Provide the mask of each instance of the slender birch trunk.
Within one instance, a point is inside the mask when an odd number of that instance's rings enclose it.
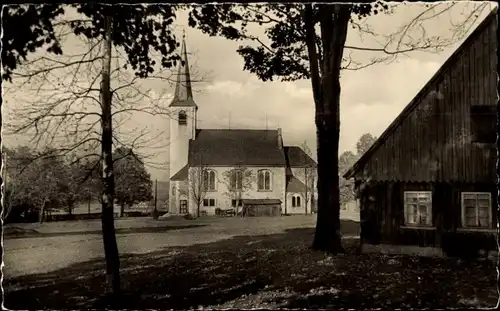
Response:
[[[102,169],[102,180],[103,184],[102,199],[102,231],[106,263],[106,274],[108,285],[108,290],[116,295],[120,292],[120,263],[114,225],[114,183],[112,153],[112,128],[111,99],[110,80],[112,47],[111,37],[112,31],[112,17],[106,15],[105,20],[105,26],[106,36],[104,42],[104,52],[102,72],[101,90],[100,94],[101,98],[101,121],[102,135],[101,139],[102,157],[103,164]]]

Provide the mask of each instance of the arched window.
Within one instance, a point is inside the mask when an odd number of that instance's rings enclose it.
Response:
[[[181,110],[178,115],[178,119],[179,125],[186,125],[187,123],[187,115],[185,111],[183,110]]]
[[[215,191],[216,178],[216,174],[215,171],[211,170],[204,170],[203,175],[203,181],[204,187],[206,191]]]
[[[260,170],[258,173],[258,190],[263,191],[270,191],[271,189],[272,179],[272,175],[270,171],[266,170]]]
[[[299,195],[293,195],[292,200],[292,207],[300,207],[301,205],[301,196]]]
[[[242,190],[243,176],[243,175],[242,171],[238,169],[234,169],[231,173],[231,175],[230,186],[232,190]]]

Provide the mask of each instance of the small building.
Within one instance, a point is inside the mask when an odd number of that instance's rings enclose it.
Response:
[[[492,11],[450,57],[372,146],[345,174],[345,178],[354,178],[358,198],[360,202],[362,250],[368,250],[454,255],[473,255],[497,249],[495,236],[497,225],[496,147],[497,63],[496,13]]]

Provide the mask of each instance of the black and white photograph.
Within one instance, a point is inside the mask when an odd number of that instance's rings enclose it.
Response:
[[[107,309],[111,310],[324,309],[390,309],[499,308],[500,299],[498,148],[498,3],[485,1],[399,2],[368,2],[56,3],[16,3],[1,5],[1,145],[2,309],[17,310]]]

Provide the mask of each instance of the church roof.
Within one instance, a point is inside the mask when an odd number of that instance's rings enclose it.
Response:
[[[285,146],[284,149],[288,164],[289,167],[316,167],[317,165],[315,161],[301,148],[297,146]]]
[[[295,177],[293,176],[289,176],[287,179],[286,192],[299,193],[307,192],[306,191],[306,187],[304,183]]]
[[[191,166],[201,165],[232,166],[242,165],[247,166],[285,166],[286,162],[283,149],[279,149],[278,139],[279,135],[278,130],[261,130],[239,129],[201,129],[197,131],[196,139],[189,142],[189,147],[188,164]]]
[[[179,65],[175,89],[174,97],[169,107],[197,107],[193,99],[193,95],[192,90],[187,53],[185,38],[183,38],[182,46],[181,51],[181,61]]]
[[[180,181],[187,180],[188,178],[188,165],[186,165],[181,169],[173,176],[171,178],[172,181]]]

